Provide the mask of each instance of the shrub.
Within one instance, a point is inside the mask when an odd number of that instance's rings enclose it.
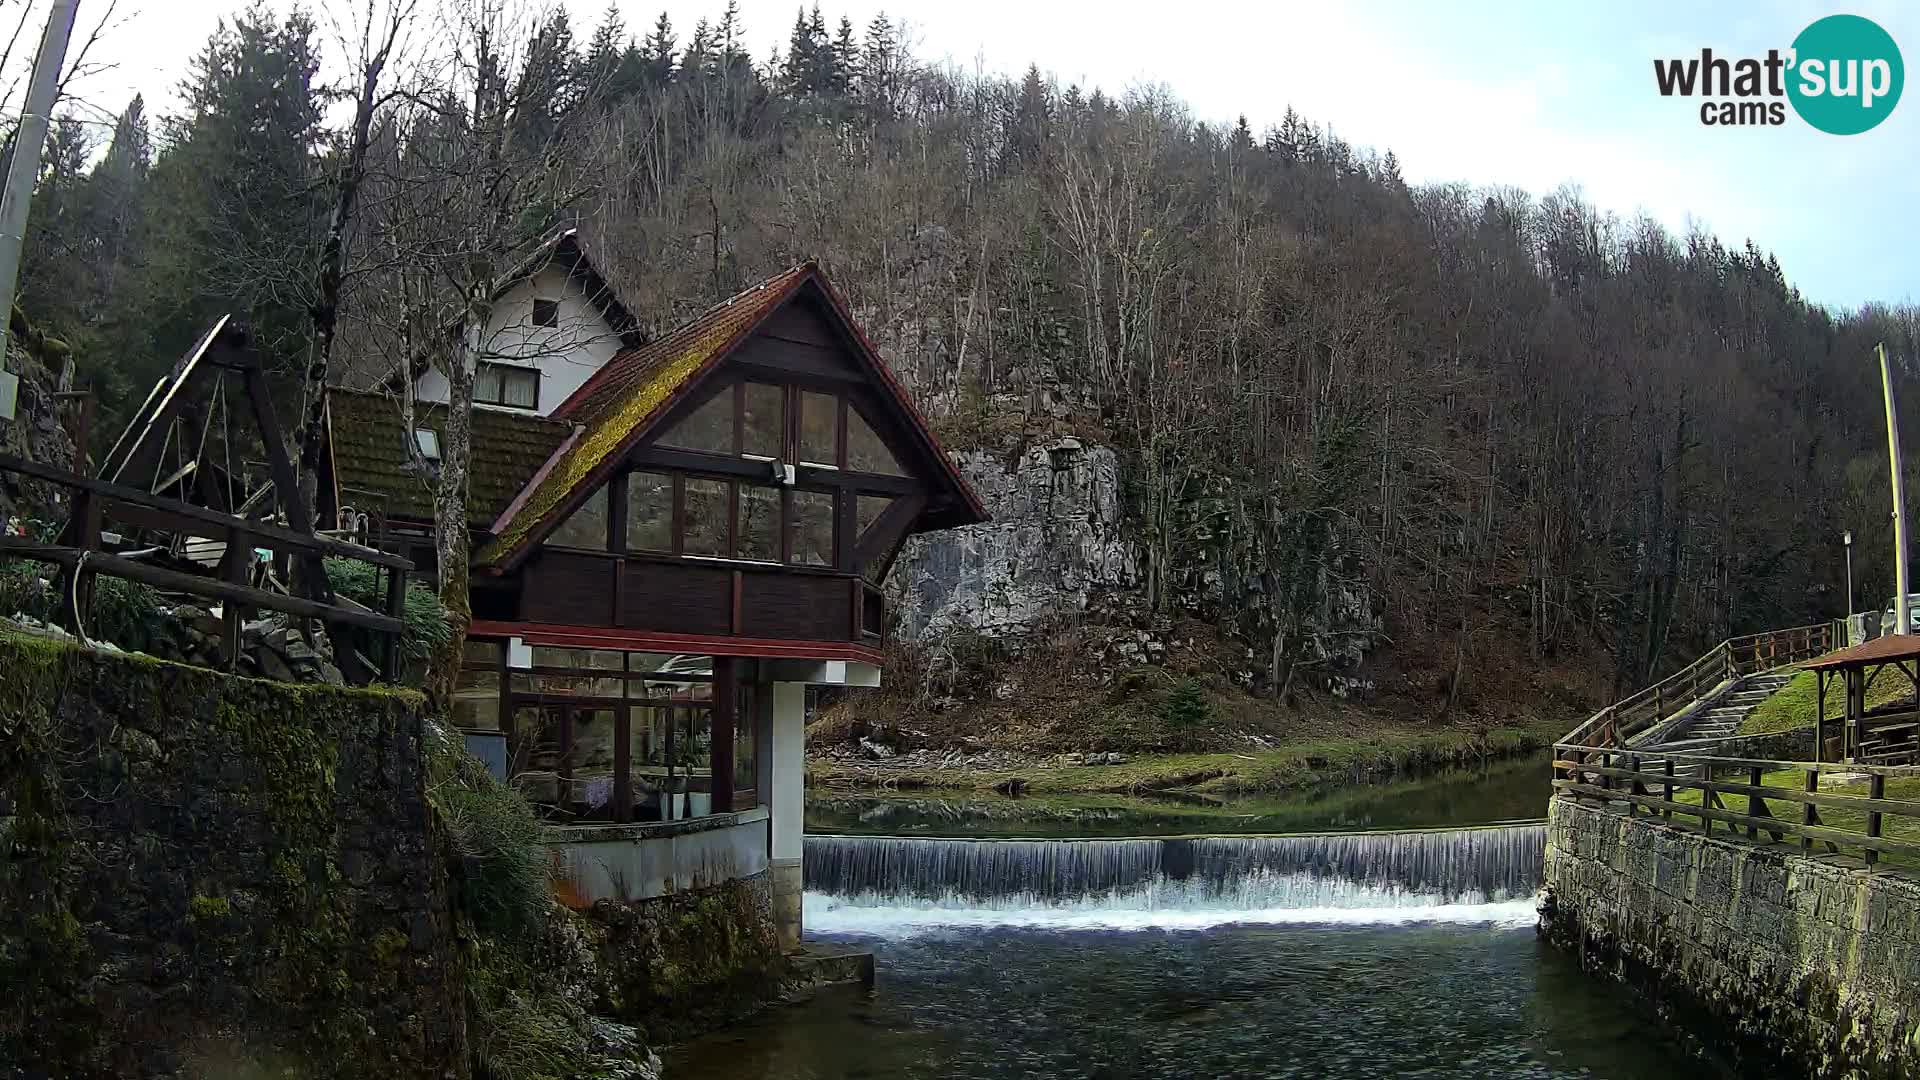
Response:
[[[516,792],[496,779],[460,745],[458,734],[434,725],[428,733],[430,797],[444,827],[458,865],[454,902],[481,932],[502,937],[535,933],[551,901],[548,854],[542,839],[540,822],[529,804]]]
[[[1160,709],[1161,718],[1168,726],[1176,728],[1193,728],[1205,726],[1212,720],[1212,706],[1199,679],[1190,677],[1176,684],[1167,692]]]
[[[94,576],[92,601],[85,628],[89,638],[107,641],[125,650],[164,655],[171,643],[173,626],[156,591],[141,583],[102,574]],[[22,613],[46,623],[62,623],[68,602],[60,593],[58,570],[31,560],[0,560],[0,618]]]
[[[436,594],[422,583],[409,582],[402,617],[405,627],[401,638],[402,656],[411,663],[424,663],[452,636],[445,611]],[[352,559],[328,558],[324,563],[329,586],[337,594],[376,611],[385,611],[385,577],[377,566]],[[352,646],[369,655],[374,653],[373,637],[366,631],[354,630],[350,638]]]

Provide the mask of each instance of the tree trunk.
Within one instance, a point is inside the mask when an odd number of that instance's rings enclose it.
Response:
[[[471,420],[474,380],[485,331],[491,312],[491,273],[477,274],[469,286],[464,337],[448,365],[449,396],[435,504],[437,586],[451,631],[447,642],[431,660],[427,687],[430,704],[442,711],[450,706],[472,617],[469,594],[471,545],[467,505],[467,491],[472,438]]]

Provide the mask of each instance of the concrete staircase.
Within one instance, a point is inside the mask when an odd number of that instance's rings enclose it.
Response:
[[[1741,684],[1708,703],[1705,711],[1668,738],[1666,742],[1729,738],[1737,734],[1746,717],[1759,705],[1792,680],[1797,672],[1783,671],[1747,677]]]

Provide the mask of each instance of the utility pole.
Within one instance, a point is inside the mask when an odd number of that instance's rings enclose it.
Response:
[[[1887,423],[1891,475],[1892,511],[1896,583],[1894,633],[1909,634],[1909,580],[1901,455],[1896,411],[1891,383],[1891,374],[1884,343],[1880,343],[1877,348],[1882,380]]]
[[[1847,618],[1850,625],[1855,610],[1851,558],[1851,549],[1853,538],[1850,530],[1845,530],[1843,534],[1843,546],[1845,550],[1845,570]]]
[[[22,249],[32,196],[68,42],[76,17],[79,0],[55,0],[37,52],[21,118],[15,133],[13,152],[4,187],[0,194],[0,321],[0,340],[10,340],[12,315]]]

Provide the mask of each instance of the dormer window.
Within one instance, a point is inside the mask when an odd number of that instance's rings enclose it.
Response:
[[[438,433],[430,428],[421,427],[415,429],[414,434],[415,442],[421,457],[431,465],[438,465],[441,460],[441,453]]]
[[[532,324],[537,327],[557,327],[559,323],[559,303],[558,299],[535,298],[532,303]]]
[[[475,403],[525,409],[537,409],[540,372],[536,369],[482,361],[477,367],[473,398]]]

